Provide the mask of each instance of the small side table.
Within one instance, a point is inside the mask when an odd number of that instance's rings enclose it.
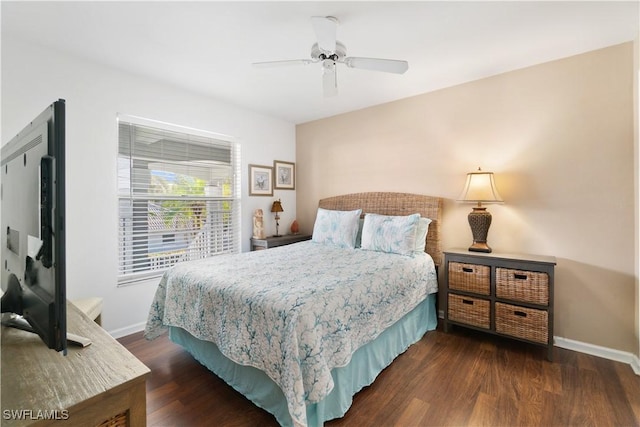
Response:
[[[458,325],[488,333],[495,334],[547,347],[547,359],[553,361],[554,272],[556,261],[555,257],[551,256],[470,252],[464,249],[451,249],[444,251],[445,313],[444,331],[448,332],[450,325]]]
[[[310,240],[312,236],[307,234],[289,234],[276,237],[274,236],[267,237],[263,239],[259,239],[251,238],[251,251],[267,249],[275,247],[282,246],[303,241]]]

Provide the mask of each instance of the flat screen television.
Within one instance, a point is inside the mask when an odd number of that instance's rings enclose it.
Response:
[[[4,292],[1,299],[1,309],[4,324],[37,333],[48,348],[67,353],[65,242],[65,101],[60,99],[48,107],[7,143],[2,146],[0,158],[1,167],[0,186],[2,240],[1,244],[2,262],[1,286]]]

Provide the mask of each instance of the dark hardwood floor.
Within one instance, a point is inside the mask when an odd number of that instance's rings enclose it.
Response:
[[[348,426],[640,426],[640,377],[636,376],[629,365],[562,349],[555,348],[554,363],[545,360],[545,348],[456,328],[449,335],[438,330],[429,332],[381,373],[374,383],[357,394],[350,409],[344,418],[326,423],[329,427]],[[147,341],[138,333],[118,340],[152,370],[147,385],[148,426],[277,426],[275,419],[268,413],[258,408],[203,367],[181,348],[169,341],[166,335],[153,341]]]

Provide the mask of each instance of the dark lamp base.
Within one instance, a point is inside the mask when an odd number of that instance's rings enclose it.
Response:
[[[478,242],[474,242],[468,249],[470,251],[474,252],[478,252],[491,253],[492,249],[485,243]]]
[[[487,211],[485,207],[478,206],[473,208],[473,211],[468,216],[468,220],[473,236],[473,243],[468,250],[474,252],[482,252],[489,253],[493,250],[486,244],[488,232],[492,219],[491,214]]]

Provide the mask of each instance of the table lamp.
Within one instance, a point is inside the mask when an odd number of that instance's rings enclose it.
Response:
[[[479,171],[468,173],[465,187],[457,201],[478,203],[468,215],[468,220],[473,236],[473,243],[468,249],[469,251],[490,253],[492,250],[487,243],[487,237],[492,218],[491,214],[486,209],[481,203],[501,203],[503,201],[497,190],[492,172],[485,172],[478,168]]]
[[[279,221],[280,217],[279,216],[279,212],[283,212],[283,208],[282,207],[281,202],[279,199],[275,201],[274,200],[271,210],[272,213],[275,213],[276,227],[276,233],[273,237],[280,237],[279,232]]]

